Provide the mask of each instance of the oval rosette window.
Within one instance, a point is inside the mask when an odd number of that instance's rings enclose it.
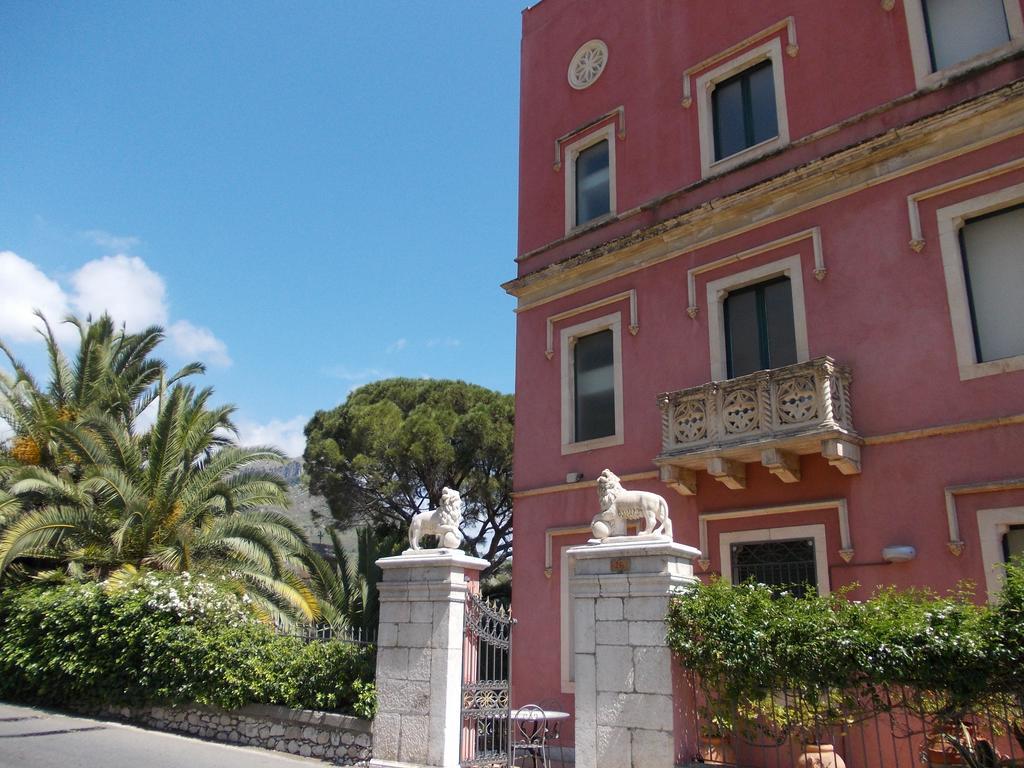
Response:
[[[583,44],[574,55],[570,63],[568,71],[568,82],[574,89],[581,90],[586,88],[593,84],[603,72],[608,59],[608,49],[606,44],[597,38]]]

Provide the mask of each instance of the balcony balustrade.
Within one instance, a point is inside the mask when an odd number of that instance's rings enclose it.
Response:
[[[658,399],[662,414],[662,451],[654,461],[661,468],[661,479],[686,496],[696,493],[696,470],[703,469],[732,489],[746,488],[746,463],[759,461],[784,482],[800,481],[800,455],[820,453],[844,474],[860,473],[860,439],[853,427],[850,393],[851,371],[826,355],[812,360],[660,395]]]

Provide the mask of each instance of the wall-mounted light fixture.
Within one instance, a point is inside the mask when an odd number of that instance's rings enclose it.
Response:
[[[915,559],[916,555],[916,551],[915,547],[907,545],[895,545],[887,547],[882,550],[882,559],[889,563],[897,563],[906,562]]]

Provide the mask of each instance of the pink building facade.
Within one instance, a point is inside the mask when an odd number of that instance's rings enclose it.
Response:
[[[964,579],[977,583],[981,597],[999,590],[998,563],[1021,548],[1024,518],[1024,19],[1020,0],[867,0],[858,3],[631,0],[543,0],[523,14],[518,274],[503,287],[517,298],[514,614],[518,618],[512,659],[513,703],[539,702],[574,711],[566,550],[586,541],[597,506],[594,479],[607,466],[629,486],[658,492],[668,499],[677,541],[700,548],[699,573],[830,592],[855,582],[862,597],[879,585],[953,587]]]

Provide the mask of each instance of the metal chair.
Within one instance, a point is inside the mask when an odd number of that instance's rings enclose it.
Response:
[[[530,757],[532,768],[537,768],[539,756],[543,768],[551,768],[547,752],[548,725],[545,710],[536,704],[530,704],[519,708],[514,721],[512,753],[512,764],[516,766],[516,760],[520,757]]]

